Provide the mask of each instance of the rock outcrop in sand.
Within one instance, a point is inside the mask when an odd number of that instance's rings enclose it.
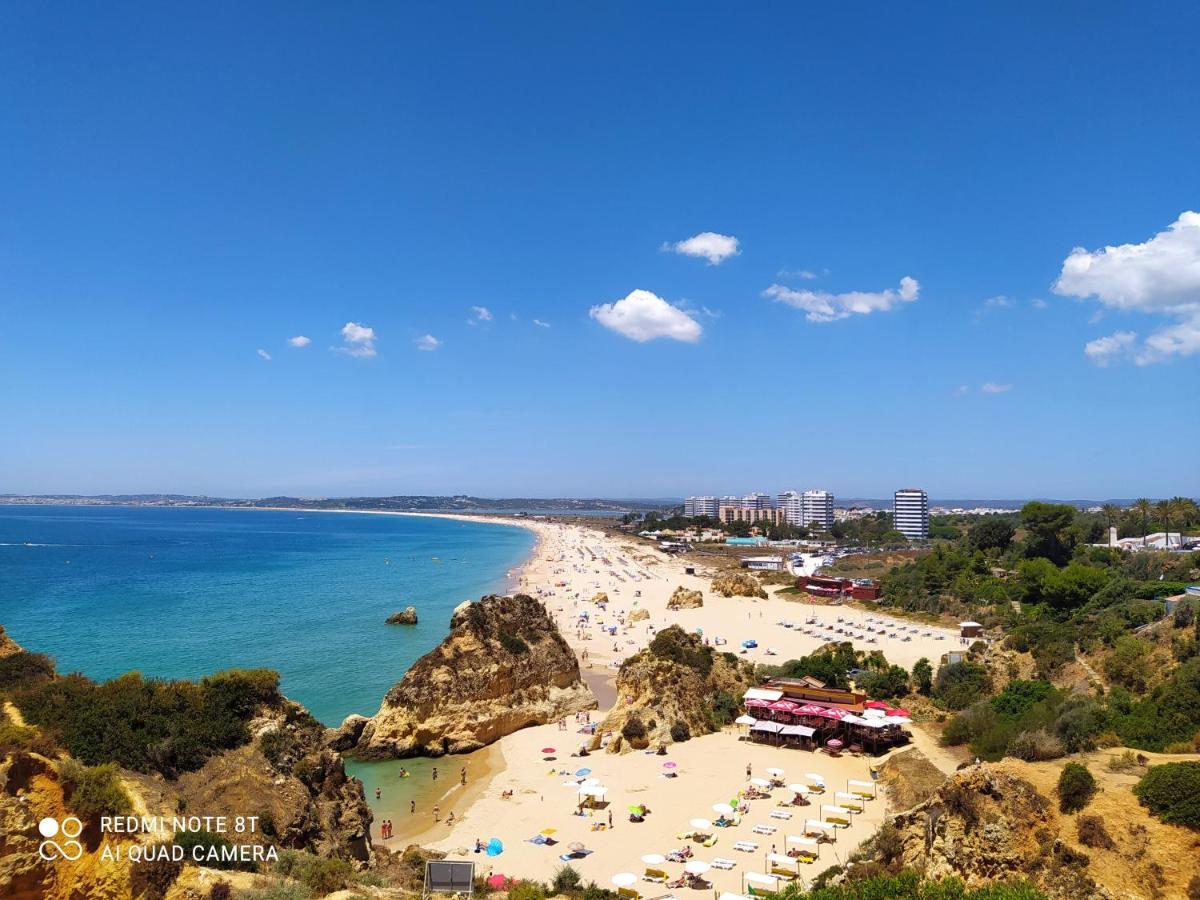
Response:
[[[606,604],[610,601],[606,592],[598,592],[591,597],[591,602],[595,604]]]
[[[385,624],[394,625],[398,624],[405,625],[414,625],[418,624],[418,618],[416,609],[412,606],[408,606],[402,611],[394,613],[385,620]]]
[[[740,572],[722,573],[714,578],[711,584],[711,590],[726,597],[738,596],[755,597],[763,599],[767,599],[767,594],[758,579],[752,575]]]
[[[650,618],[650,614],[648,610],[644,608],[637,608],[632,610],[628,616],[629,623],[651,619]]]
[[[690,590],[682,586],[678,586],[672,594],[667,603],[667,609],[673,610],[699,608],[703,606],[703,595],[701,591],[695,590]]]
[[[744,691],[755,683],[753,666],[731,654],[719,653],[704,645],[701,638],[676,626],[672,626],[658,633],[649,646],[627,660],[620,668],[616,681],[618,697],[613,710],[599,727],[593,749],[599,747],[599,734],[610,730],[613,736],[607,747],[608,752],[619,753],[667,744],[719,730],[723,717],[732,720]]]
[[[354,754],[363,758],[388,758],[470,752],[522,728],[553,721],[574,712],[596,707],[596,698],[581,680],[577,659],[540,602],[524,594],[508,597],[491,595],[476,603],[463,603],[453,611],[450,633],[437,648],[419,659],[386,696],[378,713],[365,724],[353,745]]]

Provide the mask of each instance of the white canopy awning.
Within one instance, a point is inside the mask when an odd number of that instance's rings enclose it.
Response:
[[[757,688],[750,688],[744,693],[743,700],[753,699],[762,700],[772,702],[780,699],[784,696],[782,691]]]
[[[754,725],[758,721],[753,717],[747,715],[743,715],[735,718],[735,724],[742,725]]]
[[[777,876],[753,872],[745,872],[744,879],[749,882],[770,886],[775,885],[778,880]]]
[[[783,865],[796,865],[796,860],[783,854],[775,853],[767,853],[767,859],[773,862]]]
[[[756,721],[750,730],[777,734],[785,727],[779,723],[767,721]]]
[[[799,725],[784,725],[779,733],[786,735],[795,735],[807,737],[811,737],[815,734],[815,730],[810,727]]]

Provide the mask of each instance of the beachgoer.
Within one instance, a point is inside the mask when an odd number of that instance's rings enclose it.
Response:
[[[440,809],[439,805],[435,804],[433,808],[433,812],[435,819],[435,823],[440,821]]]
[[[608,811],[608,826],[611,830],[613,827],[613,819],[611,807]]]
[[[752,768],[751,764],[747,764],[746,769],[746,776],[749,781],[752,775]]]
[[[432,772],[432,781],[436,781],[438,777],[438,771],[437,767],[433,767]]]
[[[460,774],[461,784],[465,785],[467,780],[467,770],[465,766],[461,769]]]
[[[415,813],[415,800],[410,800],[410,815]]]
[[[375,796],[377,801],[380,800],[381,796],[381,788],[377,787],[375,791]]]
[[[448,817],[447,822],[448,826],[453,825],[455,820],[455,816],[453,811],[451,811]]]

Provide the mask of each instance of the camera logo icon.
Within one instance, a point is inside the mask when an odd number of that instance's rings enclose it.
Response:
[[[44,860],[50,861],[62,858],[71,861],[79,860],[83,853],[83,846],[77,839],[82,832],[83,826],[81,820],[75,817],[67,817],[60,822],[54,818],[46,817],[41,820],[38,825],[39,832],[44,839],[39,846],[39,856]],[[60,836],[66,840],[60,841],[54,839]]]

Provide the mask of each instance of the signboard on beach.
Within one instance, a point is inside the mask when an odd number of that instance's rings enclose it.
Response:
[[[475,862],[465,861],[429,860],[426,867],[423,897],[435,893],[454,893],[470,896],[473,891]]]

